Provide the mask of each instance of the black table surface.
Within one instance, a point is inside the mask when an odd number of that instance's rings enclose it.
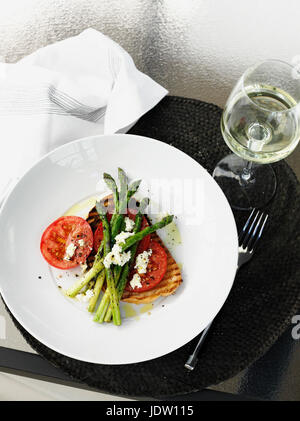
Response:
[[[300,400],[300,341],[292,338],[292,330],[295,325],[291,322],[291,324],[286,331],[264,356],[259,359],[245,370],[234,377],[218,385],[212,386],[208,389],[182,396],[170,397],[170,400],[189,400],[191,401],[216,400],[290,400],[295,401]],[[73,380],[57,368],[37,354],[16,350],[8,348],[0,347],[0,371],[26,376],[37,379],[49,381],[70,386],[92,390],[86,386]]]

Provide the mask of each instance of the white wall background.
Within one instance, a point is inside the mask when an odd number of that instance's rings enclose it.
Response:
[[[300,53],[300,0],[94,0],[0,0],[0,53],[8,62],[13,62],[42,46],[78,33],[91,26],[108,35],[121,44],[133,57],[138,67],[169,89],[171,94],[192,97],[212,102],[222,106],[235,81],[248,66],[261,59],[268,58],[277,58],[289,61]]]

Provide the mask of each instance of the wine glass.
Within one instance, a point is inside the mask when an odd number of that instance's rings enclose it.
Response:
[[[300,136],[300,73],[291,65],[279,60],[267,60],[251,67],[244,73],[234,88],[228,99],[221,118],[221,129],[223,137],[227,145],[234,153],[227,156],[219,162],[213,172],[213,176],[224,192],[231,206],[237,209],[244,209],[261,208],[271,201],[276,191],[277,181],[273,168],[269,164],[287,157],[297,146]]]

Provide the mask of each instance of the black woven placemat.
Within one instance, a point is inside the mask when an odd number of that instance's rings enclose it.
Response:
[[[278,179],[278,186],[276,196],[268,208],[270,215],[268,228],[252,261],[240,270],[228,299],[217,317],[204,346],[196,369],[192,372],[187,372],[184,368],[184,364],[195,344],[197,338],[179,349],[163,357],[143,363],[127,365],[111,366],[82,362],[62,355],[46,347],[34,338],[12,317],[16,325],[26,340],[39,354],[74,378],[107,393],[138,397],[150,397],[163,398],[167,396],[192,392],[228,379],[246,367],[265,353],[284,331],[290,322],[292,315],[296,314],[300,307],[300,270],[299,266],[300,246],[300,191],[299,184],[289,166],[283,161],[273,165]],[[198,101],[176,97],[166,97],[163,101],[146,115],[132,128],[131,133],[156,138],[183,150],[211,172],[218,161],[229,152],[222,138],[219,127],[221,110],[216,106]],[[239,228],[248,215],[241,212],[235,215]],[[170,340],[183,326],[176,326],[176,331],[170,326]],[[155,338],[155,331],[151,333]]]

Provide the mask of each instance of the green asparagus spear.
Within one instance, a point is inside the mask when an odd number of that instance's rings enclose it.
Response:
[[[106,318],[105,314],[108,310],[111,316],[112,312],[112,308],[109,306],[110,300],[109,290],[106,290],[103,296],[99,306],[97,310],[95,318],[101,323],[106,319],[106,321],[109,321],[111,317],[108,320],[109,314]],[[140,228],[142,219],[142,215],[145,211],[145,210],[149,203],[149,198],[144,198],[140,204],[139,211],[137,215],[135,222],[134,232],[137,234]],[[127,262],[124,266],[119,284],[121,283],[120,290],[118,286],[118,297],[121,297],[126,284],[130,267],[130,264]],[[135,258],[136,248],[132,250],[131,258]],[[155,230],[162,227],[162,221],[160,221],[160,225],[155,224],[156,229]],[[137,248],[138,242],[141,240],[136,240],[134,243]],[[169,217],[170,223],[173,217]],[[135,235],[128,238],[133,238],[136,234]],[[141,234],[144,230],[138,233]],[[167,223],[164,224],[167,225]]]
[[[111,302],[113,318],[114,325],[121,325],[121,319],[119,306],[119,302],[112,271],[110,267],[108,268],[105,267],[105,272],[107,285],[107,289],[109,292]],[[96,208],[98,212],[102,222],[103,226],[103,231],[104,253],[104,259],[111,250],[111,246],[110,241],[111,241],[110,234],[110,227],[106,215],[106,210],[104,206],[100,202],[96,202]],[[94,320],[97,320],[96,315]]]
[[[136,192],[138,189],[141,182],[141,180],[137,180],[137,181],[132,182],[129,187],[127,193],[127,207],[131,198]],[[114,271],[114,276],[116,284],[117,284],[121,274],[122,268],[121,266],[115,266]],[[124,218],[121,218],[122,222],[120,230],[119,229],[120,232],[125,230],[125,225]],[[148,199],[143,199],[147,201],[146,205],[147,207],[149,203],[149,199],[147,198]],[[144,211],[141,212],[144,213]],[[141,203],[140,206],[141,208]],[[145,211],[145,206],[144,209]]]
[[[115,214],[118,214],[114,219],[112,226],[111,233],[112,240],[118,235],[121,229],[121,227],[125,217],[125,215],[127,212],[127,177],[124,171],[120,168],[118,168],[118,174],[120,186],[119,197],[119,205],[118,212],[115,212]]]
[[[94,317],[94,321],[101,323],[104,321],[104,316],[105,318],[106,311],[110,303],[110,295],[108,290],[107,288],[103,296],[97,309]]]
[[[130,249],[131,253],[131,257],[129,261],[125,264],[122,270],[121,275],[119,282],[117,286],[117,291],[119,300],[120,300],[123,294],[127,281],[130,269],[131,266],[135,257],[136,251],[138,246],[138,242],[136,242]],[[109,322],[111,320],[112,314],[112,309],[110,305],[106,312],[106,314],[104,320],[105,322]],[[137,228],[137,229],[136,233],[140,228],[142,220],[142,215],[137,213],[136,220],[135,228]]]
[[[115,282],[117,286],[117,284],[118,282],[121,274],[122,268],[122,266],[116,265],[113,270]]]
[[[124,171],[120,168],[118,168],[118,176],[120,185],[119,198],[119,209],[118,213],[122,215],[125,215],[127,212],[127,177]]]
[[[106,184],[113,194],[114,206],[114,211],[116,215],[118,213],[119,203],[119,196],[117,186],[115,181],[111,175],[106,173],[104,173],[103,176],[103,178]]]
[[[119,195],[117,186],[115,181],[111,175],[106,173],[104,173],[103,176],[103,178],[106,184],[113,194],[114,210],[110,223],[110,224],[112,227],[118,214],[119,200]]]
[[[136,180],[129,185],[127,195],[127,205],[128,209],[130,205],[130,201],[132,197],[137,191],[139,187],[142,180]],[[135,202],[135,205],[137,205],[137,202]]]
[[[129,204],[130,200],[134,194],[135,194],[138,189],[141,182],[141,180],[137,180],[137,181],[132,182],[130,186],[128,187],[127,196],[127,205]],[[113,215],[110,223],[111,227],[113,226],[118,216],[118,214],[114,213]],[[120,231],[123,231],[123,228],[121,227]]]
[[[145,236],[154,232],[157,230],[162,228],[171,223],[174,217],[173,215],[168,215],[158,222],[148,227],[128,238],[121,245],[122,251],[126,250],[138,241],[141,241]]]
[[[127,281],[130,269],[135,257],[137,249],[139,242],[136,242],[130,249],[131,253],[131,257],[129,261],[123,266],[121,277],[118,283],[117,288],[118,295],[119,301],[123,294]],[[133,231],[135,233],[139,232],[142,222],[143,214],[145,210],[149,203],[149,198],[144,198],[141,202],[139,207],[139,211],[136,216]],[[110,305],[108,309],[107,309],[104,321],[109,322],[112,316],[112,310]],[[117,268],[121,268],[118,265]]]
[[[105,272],[103,269],[97,277],[95,285],[93,289],[94,294],[91,298],[89,302],[88,311],[92,313],[94,310],[99,296],[104,282],[105,280]]]
[[[86,285],[96,276],[104,269],[103,261],[102,257],[101,259],[97,258],[99,259],[95,259],[95,261],[92,267],[83,277],[84,278],[79,278],[77,282],[66,291],[66,294],[70,297],[75,297],[85,285]]]
[[[141,181],[142,180],[136,180],[129,185],[127,195],[127,204],[131,198],[137,191],[140,185]]]
[[[141,180],[137,180],[130,185],[127,194],[127,206],[132,196],[134,195],[138,188],[140,184]],[[122,268],[122,267],[117,265],[117,266],[114,267],[114,276],[116,284],[118,283],[121,274]],[[120,220],[122,221],[121,226],[121,228],[117,231],[121,232],[125,230],[125,226],[124,217],[123,219],[121,215]]]
[[[118,234],[122,231],[122,225],[127,212],[128,203],[133,195],[135,194],[139,187],[141,180],[134,181],[128,188],[127,183],[127,177],[124,171],[120,168],[118,168],[118,174],[120,183],[119,202],[119,210],[118,214],[113,221],[112,228],[112,240]]]
[[[122,268],[122,266],[116,265],[115,266],[113,269],[114,276],[115,282],[116,286],[118,282],[121,274]],[[121,226],[120,232],[125,231],[126,224],[124,219]]]

